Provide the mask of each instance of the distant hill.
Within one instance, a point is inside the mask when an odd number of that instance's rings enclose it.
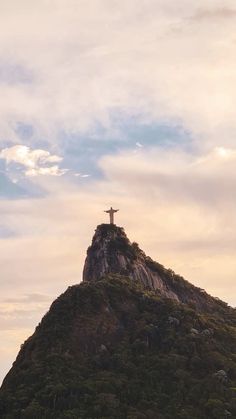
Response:
[[[131,244],[121,228],[111,225],[100,225],[97,229],[86,259],[82,284],[71,287],[54,302],[32,336],[24,343],[12,368],[4,380],[0,393],[0,418],[5,419],[61,419],[65,418],[82,419],[209,419],[236,418],[236,311],[201,290],[147,257],[136,244]]]

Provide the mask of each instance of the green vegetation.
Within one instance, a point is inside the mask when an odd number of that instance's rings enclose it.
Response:
[[[84,283],[70,288],[54,302],[50,310],[36,330],[34,335],[25,342],[12,369],[4,381],[0,394],[0,418],[5,419],[127,419],[213,419],[236,418],[236,316],[232,309],[228,321],[220,319],[219,315],[200,314],[193,308],[161,297],[152,292],[147,291],[127,278],[116,275],[111,275],[98,281]]]

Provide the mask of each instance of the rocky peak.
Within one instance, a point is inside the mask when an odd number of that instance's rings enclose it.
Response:
[[[129,275],[134,262],[137,258],[137,253],[134,245],[131,244],[125,233],[124,229],[113,224],[102,224],[97,227],[91,245],[88,250],[83,272],[83,281],[88,281],[97,280],[109,273],[117,273],[123,275]]]
[[[83,272],[83,281],[96,281],[109,274],[119,274],[127,277],[143,285],[144,287],[154,291],[161,295],[182,303],[191,304],[200,310],[213,311],[220,308],[224,309],[226,304],[221,301],[210,296],[203,290],[194,286],[180,276],[175,274],[171,269],[167,269],[159,263],[155,262],[140,249],[137,243],[131,243],[125,233],[124,229],[112,224],[100,224],[96,230],[91,245],[88,249]]]
[[[199,418],[206,419],[235,417],[236,409],[232,389],[236,388],[235,339],[235,311],[189,283],[172,271],[153,261],[135,244],[129,241],[123,229],[114,225],[103,224],[98,226],[88,253],[84,269],[84,282],[71,287],[55,301],[36,329],[34,334],[23,344],[15,362],[4,380],[0,392],[0,419],[18,419],[111,418],[115,419],[134,418]]]

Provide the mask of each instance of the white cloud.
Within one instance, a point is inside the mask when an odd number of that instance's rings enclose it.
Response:
[[[236,150],[231,149],[223,147],[217,147],[215,150],[216,155],[223,159],[228,160],[236,159]]]
[[[57,176],[61,176],[67,172],[69,170],[67,169],[60,169],[59,166],[55,165],[54,166],[48,167],[40,167],[29,169],[25,171],[25,175],[28,176],[32,177],[33,176],[44,175]]]
[[[74,173],[74,176],[77,177],[86,178],[92,176],[89,174],[84,174],[78,173]]]
[[[236,97],[235,18],[234,0],[201,0],[197,2],[184,0],[178,6],[174,0],[136,1],[95,0],[91,2],[82,0],[61,0],[57,2],[44,1],[39,4],[34,1],[23,0],[19,2],[12,0],[9,7],[1,6],[0,21],[1,31],[0,54],[5,70],[19,67],[32,75],[28,85],[26,79],[23,84],[0,84],[0,94],[4,99],[0,105],[0,137],[17,141],[14,128],[18,120],[34,125],[34,135],[55,143],[59,131],[75,132],[79,130],[86,131],[99,121],[108,131],[112,129],[111,113],[119,109],[131,116],[137,114],[140,120],[171,122],[181,124],[190,131],[195,139],[217,145],[224,139],[226,146],[231,147],[235,140],[236,124],[234,105]],[[227,25],[221,22],[227,19]]]
[[[100,165],[107,177],[111,181],[119,179],[120,184],[125,185],[126,183],[132,186],[132,193],[136,196],[141,191],[145,200],[152,200],[154,197],[162,202],[169,202],[169,205],[180,203],[183,204],[192,202],[193,206],[208,207],[213,211],[223,209],[223,214],[228,217],[227,212],[230,206],[233,211],[231,215],[234,219],[233,213],[236,208],[236,197],[235,192],[236,172],[235,167],[236,153],[236,149],[227,149],[223,147],[219,147],[208,152],[209,153],[195,155],[179,149],[165,150],[161,148],[143,149],[137,154],[131,153],[122,153],[117,156],[109,156],[102,159]]]
[[[28,146],[22,145],[16,145],[2,150],[1,150],[0,154],[0,158],[5,160],[8,165],[12,163],[16,163],[21,165],[25,168],[24,172],[26,176],[49,175],[54,176],[60,176],[66,173],[68,169],[60,169],[58,165],[49,166],[52,163],[61,162],[63,158],[56,155],[51,155],[48,151],[40,149],[31,150]]]

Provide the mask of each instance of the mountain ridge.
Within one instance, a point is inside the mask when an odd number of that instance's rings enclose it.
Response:
[[[164,296],[186,304],[191,304],[195,305],[197,309],[211,311],[228,308],[227,304],[219,299],[211,296],[204,290],[195,286],[176,273],[172,269],[167,269],[159,263],[154,261],[141,250],[136,242],[131,243],[125,233],[124,229],[113,224],[100,224],[97,228],[93,237],[92,244],[88,249],[83,272],[83,281],[91,281],[96,280],[108,274],[113,273],[124,275],[135,281],[142,283],[147,289],[154,290]]]
[[[171,271],[170,277],[166,268],[147,257],[137,244],[132,245],[121,227],[105,225],[98,226],[87,254],[82,282],[69,288],[55,300],[31,337],[23,344],[14,364],[4,380],[0,392],[0,419],[190,419],[211,419],[236,418],[236,311],[222,302],[210,297]],[[154,286],[153,281],[146,283],[146,262],[149,269],[156,273],[166,288],[163,292]],[[189,292],[185,301],[181,302],[168,293],[169,289],[180,298],[183,293]],[[202,295],[203,300],[190,302],[188,295]],[[142,265],[142,269],[135,271],[137,263]]]

